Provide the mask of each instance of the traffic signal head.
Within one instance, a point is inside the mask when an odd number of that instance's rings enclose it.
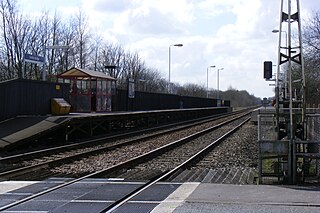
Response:
[[[264,78],[267,79],[267,80],[272,78],[272,62],[270,61],[265,61],[264,64]]]

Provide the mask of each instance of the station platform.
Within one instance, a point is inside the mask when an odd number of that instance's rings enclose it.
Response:
[[[67,121],[71,120],[72,116],[19,116],[14,118],[0,122],[0,149],[23,141],[28,139],[32,140],[31,139],[42,134],[45,134],[53,130]]]
[[[200,118],[229,112],[231,108],[225,107],[212,107],[210,108],[171,109],[165,110],[137,111],[121,112],[106,112],[98,113],[94,112],[90,113],[71,113],[67,115],[54,116],[50,115],[42,116],[20,116],[0,122],[0,149],[11,146],[13,147],[28,141],[34,140],[40,137],[45,137],[46,134],[52,133],[60,128],[63,133],[63,140],[67,141],[88,138],[103,134],[107,134],[130,129],[138,129],[151,127]]]
[[[42,116],[18,116],[14,118],[3,121],[0,122],[0,149],[18,143],[22,142],[25,140],[31,140],[37,136],[44,135],[48,133],[53,131],[63,125],[73,120],[86,118],[91,117],[99,117],[109,115],[112,113],[69,113],[71,114],[60,116],[54,116],[50,115]]]
[[[63,123],[71,119],[70,117],[66,116],[20,116],[4,121],[0,122],[0,148],[4,148],[4,147],[12,145],[16,143],[35,136],[41,134],[46,134],[44,133],[53,129]]]
[[[0,122],[0,149],[8,146],[17,145],[25,141],[29,141],[34,139],[42,135],[48,134],[70,122],[79,123],[79,120],[85,123],[88,118],[98,118],[115,115],[123,115],[126,113],[109,113],[71,113],[67,115],[59,116],[48,115],[44,116],[20,116]]]
[[[320,186],[247,185],[215,184],[199,183],[195,182],[185,183],[173,183],[163,182],[155,185],[151,188],[132,199],[129,203],[125,204],[114,212],[155,212],[167,213],[172,212],[177,213],[194,212],[216,212],[220,213],[231,212],[256,212],[260,213],[271,212],[320,212]],[[84,212],[99,212],[111,204],[115,200],[125,193],[132,189],[139,187],[143,183],[135,182],[128,182],[103,179],[88,179],[54,191],[43,196],[38,197],[23,204],[2,211],[7,213],[30,212],[38,213],[51,212],[75,212],[79,213]],[[38,182],[12,181],[8,181],[0,182],[0,208],[21,199],[48,188],[53,187],[66,181],[66,179],[60,179],[56,178]]]

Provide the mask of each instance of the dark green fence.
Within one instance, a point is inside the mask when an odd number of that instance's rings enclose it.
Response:
[[[191,108],[217,107],[217,99],[211,99],[195,97],[175,95],[173,94],[151,93],[135,91],[135,98],[128,98],[127,90],[117,90],[115,95],[113,95],[112,102],[112,111],[125,111],[148,110],[155,110],[168,109]],[[230,101],[226,100],[227,101],[223,101],[221,106],[225,106],[230,107]]]
[[[67,101],[69,101],[69,84],[55,83],[40,81],[21,79],[9,80],[11,81],[0,82],[0,121],[20,115],[43,115],[51,113],[51,98],[63,98]]]
[[[40,81],[21,79],[17,79],[3,82],[0,82],[0,121],[20,115],[45,115],[51,113],[51,98],[63,98],[70,103],[69,100],[69,96],[70,84],[56,83]],[[211,99],[176,95],[172,94],[166,94],[142,92],[136,91],[134,98],[128,98],[127,90],[116,90],[116,93],[112,97],[112,111],[130,111],[153,110],[189,108],[217,107],[217,99]],[[223,101],[221,106],[230,106],[230,101]]]

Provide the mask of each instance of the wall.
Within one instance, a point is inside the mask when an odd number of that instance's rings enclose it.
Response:
[[[20,115],[45,115],[51,113],[51,98],[64,98],[69,104],[69,97],[70,85],[63,83],[56,83],[22,79],[9,80],[11,81],[0,82],[0,121]],[[127,90],[116,90],[116,94],[112,96],[112,111],[123,111],[146,110],[176,109],[183,108],[192,108],[213,107],[217,106],[217,99],[211,99],[194,97],[182,96],[171,94],[166,94],[142,92],[136,91],[134,99],[128,99]],[[224,101],[225,105],[223,106],[230,106],[230,101]],[[60,85],[60,90],[56,90],[56,85]]]
[[[51,113],[51,98],[63,98],[67,101],[69,101],[69,92],[70,88],[69,84],[48,82],[31,80],[21,79],[9,80],[11,81],[0,82],[0,121],[20,115],[43,115]],[[60,87],[59,91],[56,87],[57,85],[61,86]]]
[[[217,107],[217,99],[211,99],[195,97],[183,96],[172,94],[152,93],[136,91],[135,94],[135,98],[129,99],[127,94],[127,90],[120,90],[118,89],[112,98],[112,111],[123,111],[146,110],[154,110],[169,109],[190,108]],[[230,106],[230,101],[224,101],[224,106]]]

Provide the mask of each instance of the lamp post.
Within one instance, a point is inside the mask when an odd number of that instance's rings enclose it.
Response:
[[[209,68],[215,68],[215,65],[207,67],[207,92],[206,96],[208,99],[209,96],[208,91],[209,93],[208,84],[208,74]]]
[[[281,31],[281,32],[284,32],[285,33],[285,38],[286,40],[285,41],[286,46],[287,46],[287,32],[286,31]],[[272,30],[272,33],[279,33],[280,31],[277,29]],[[287,47],[286,47],[287,48]]]
[[[225,69],[223,68],[219,68],[217,71],[217,91],[218,89],[217,94],[217,99],[221,98],[219,96],[219,71]]]
[[[44,62],[43,66],[42,79],[44,82],[46,79],[46,68],[45,70],[46,64],[46,50],[49,49],[67,49],[70,47],[67,45],[54,45],[50,46],[44,46],[43,48]]]
[[[285,91],[283,95],[284,98],[288,97],[287,96],[286,91],[287,93],[287,74],[285,70],[284,75],[285,73],[284,78],[284,85]],[[287,33],[288,32],[284,31],[281,30],[282,33],[283,31],[285,34],[285,42],[286,48],[285,46],[286,52],[286,56],[289,57],[288,52],[288,38]],[[271,33],[279,33],[281,31],[280,30],[276,29],[275,29],[271,31],[273,32]],[[277,74],[277,78],[276,87],[278,87],[279,86],[278,79],[279,76]],[[279,72],[280,74],[279,68],[278,66],[277,72]],[[280,42],[280,38],[281,38],[279,35],[279,40]]]
[[[171,91],[171,81],[170,76],[171,78],[170,74],[171,76],[171,47],[173,46],[177,47],[181,47],[184,45],[182,44],[172,44],[174,45],[170,45],[169,48],[169,60],[168,65],[169,63],[168,67],[169,65],[169,78],[168,93],[172,92]]]
[[[104,68],[109,71],[109,75],[114,78],[116,78],[116,74],[115,71],[118,67],[119,66],[111,65],[105,65]]]

